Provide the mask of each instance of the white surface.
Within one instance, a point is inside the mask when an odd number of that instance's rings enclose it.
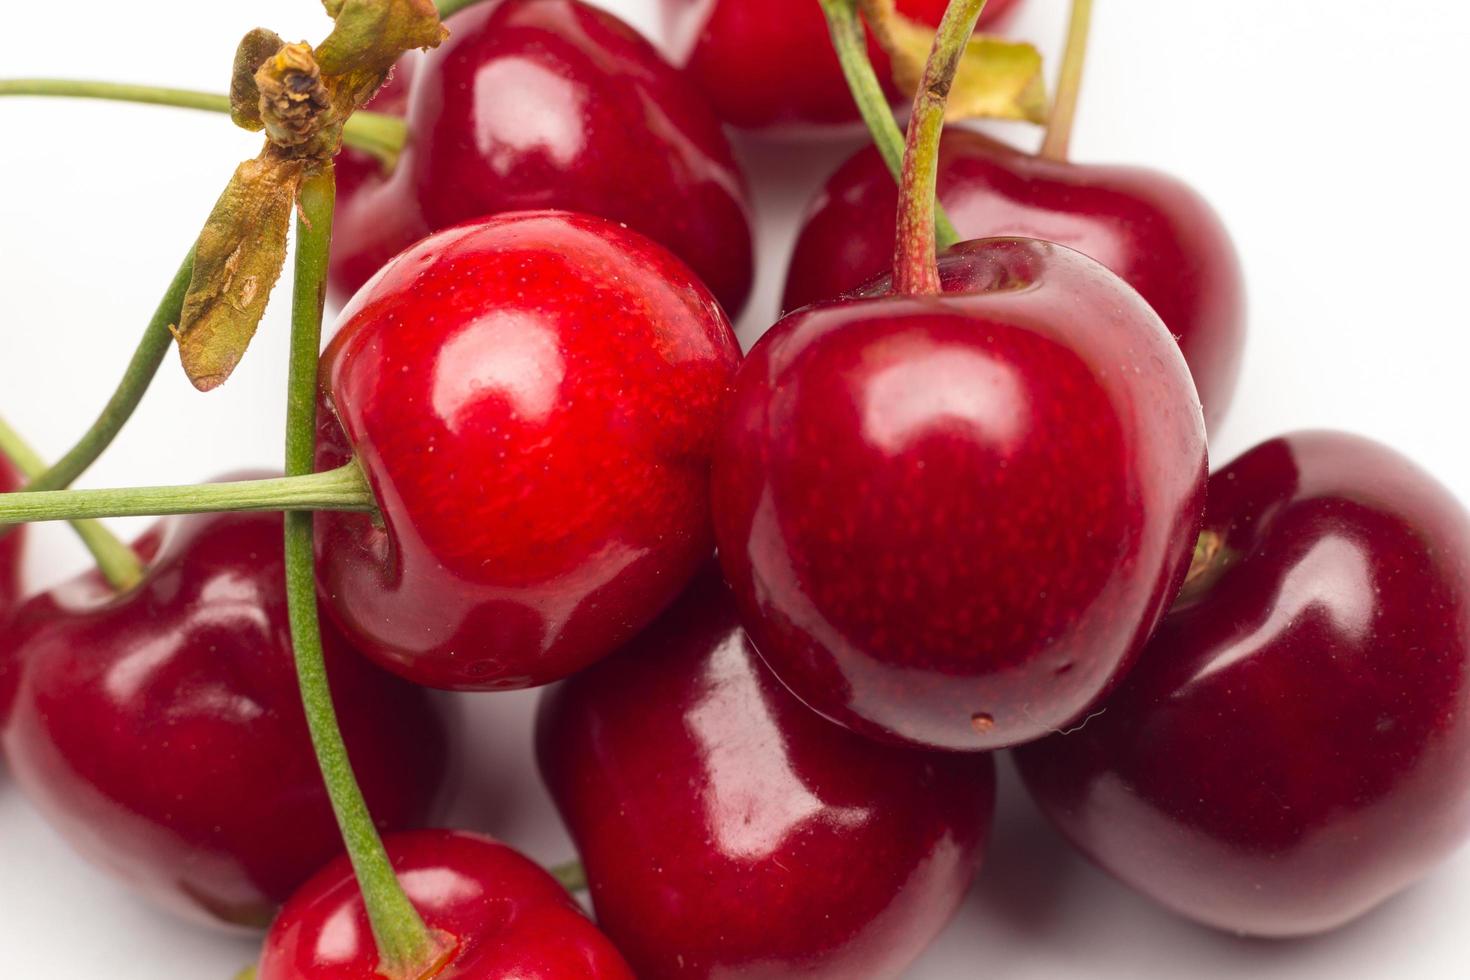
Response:
[[[1269,435],[1312,425],[1363,431],[1406,451],[1470,501],[1470,454],[1466,450],[1470,251],[1464,100],[1470,92],[1470,10],[1455,0],[1182,3],[1177,0],[1103,0],[1073,155],[1079,160],[1149,163],[1197,185],[1223,212],[1243,251],[1252,293],[1251,333],[1242,388],[1213,454],[1221,462]],[[89,421],[111,387],[157,298],[233,166],[260,143],[216,116],[107,104],[1,100],[0,129],[0,412],[51,456],[61,452]],[[1363,921],[1327,938],[1291,943],[1244,942],[1195,928],[1155,909],[1068,853],[1007,779],[989,866],[952,926],[910,975],[918,980],[975,976],[1011,980],[1257,977],[1438,980],[1470,976],[1463,924],[1470,915],[1470,852]],[[77,860],[0,776],[0,979],[223,980],[253,957],[251,941],[204,934],[152,911]],[[72,0],[64,5],[6,2],[0,42],[0,76],[80,76],[223,89],[237,38],[258,23],[290,37],[320,38],[326,22],[314,0],[223,2]],[[280,465],[287,304],[277,299],[244,366],[219,393],[197,396],[170,362],[132,425],[83,486],[193,481],[248,465]],[[464,698],[472,718],[471,767],[457,816],[462,825],[490,830],[544,859],[570,854],[529,760],[530,694]],[[748,345],[772,317],[795,220],[812,191],[854,144],[744,148],[759,193],[761,281],[740,333]],[[37,588],[83,567],[85,555],[62,526],[36,532],[28,570]],[[1063,29],[1063,0],[1031,0],[1013,30],[1055,52]],[[654,28],[653,0],[606,0],[643,30]]]

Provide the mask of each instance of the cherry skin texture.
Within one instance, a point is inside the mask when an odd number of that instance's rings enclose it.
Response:
[[[449,962],[431,976],[439,980],[631,980],[635,976],[607,938],[585,916],[571,896],[543,869],[507,846],[489,838],[464,832],[434,830],[399,833],[385,838],[385,846],[402,885],[428,927],[452,938],[455,944]],[[268,933],[258,968],[258,980],[382,980],[366,910],[346,856],[327,866],[292,897]]]
[[[935,748],[980,751],[1022,743],[1077,722],[1129,666],[1183,581],[1202,514],[1206,448],[1198,401],[1177,347],[1148,305],[1121,280],[1078,252],[1033,240],[1000,239],[960,244],[941,260],[944,296],[892,297],[881,282],[867,295],[808,307],[783,319],[755,345],[739,374],[714,463],[714,512],[720,557],[756,646],[777,675],[813,709],[862,733]]]
[[[407,114],[411,133],[393,178],[344,201],[332,276],[334,296],[349,296],[388,258],[428,233],[472,218],[515,210],[554,208],[594,214],[624,224],[664,245],[689,264],[734,316],[744,305],[754,273],[745,181],[716,116],[683,74],[668,64],[647,41],[616,17],[575,0],[486,0],[450,18],[451,38],[417,62]]]
[[[995,773],[989,756],[928,753],[874,743],[822,719],[790,694],[762,664],[740,628],[733,601],[716,568],[709,569],[665,616],[619,654],[560,685],[544,697],[537,722],[540,768],[582,856],[599,922],[644,979],[797,977],[837,980],[897,977],[947,923],[970,883],[991,824]]]
[[[660,0],[664,29],[675,63],[684,67],[724,121],[741,128],[787,133],[857,124],[861,120],[832,45],[825,18],[815,0],[794,3],[789,0]],[[932,27],[939,25],[947,0],[898,0],[897,9],[909,18]],[[884,52],[870,38],[869,55],[891,101],[899,101],[899,94],[891,83],[892,68]],[[980,28],[993,27],[1017,0],[990,0],[980,18]]]
[[[654,242],[598,218],[555,211],[495,216],[438,233],[393,260],[350,304],[322,362],[328,400],[319,465],[333,466],[356,454],[383,510],[381,524],[365,514],[321,514],[317,520],[319,579],[330,610],[356,644],[377,661],[421,684],[456,689],[509,689],[554,681],[610,653],[655,618],[710,556],[709,467],[715,433],[740,356],[732,330],[713,297],[683,264]]]
[[[1028,746],[1016,756],[1027,785],[1046,814],[1083,852],[1124,881],[1182,915],[1222,929],[1261,936],[1294,936],[1330,930],[1357,917],[1421,877],[1470,836],[1470,515],[1432,478],[1396,452],[1361,437],[1313,431],[1286,436],[1253,449],[1210,479],[1206,534],[1224,543],[1209,573],[1191,582],[1120,689],[1083,730]]]
[[[1143,295],[1179,342],[1203,404],[1206,423],[1213,430],[1223,418],[1235,390],[1245,341],[1246,299],[1241,264],[1224,224],[1207,202],[1187,185],[1161,172],[1136,167],[1094,166],[1054,161],[1026,154],[977,133],[947,129],[941,144],[938,196],[962,236],[1019,236],[1051,241],[1079,250],[1114,271]],[[871,146],[855,155],[834,174],[809,208],[791,261],[783,305],[787,311],[843,294],[890,269],[894,248],[895,182]]]
[[[29,601],[16,614],[0,655],[19,666],[18,692],[2,741],[17,782],[58,831],[83,855],[155,902],[197,921],[263,928],[295,889],[343,848],[314,757],[295,677],[284,591],[283,522],[278,514],[199,516],[161,522],[136,545],[150,564],[143,582],[125,594],[114,594],[95,571]],[[367,803],[384,829],[411,827],[435,818],[448,774],[446,724],[425,692],[367,664],[329,628],[324,635],[336,708]]]

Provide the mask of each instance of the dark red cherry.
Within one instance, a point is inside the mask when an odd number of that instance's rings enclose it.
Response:
[[[200,516],[161,522],[136,545],[149,564],[143,583],[123,594],[114,593],[94,571],[23,604],[0,640],[0,658],[18,666],[18,686],[2,745],[17,782],[58,831],[87,858],[159,904],[202,921],[264,928],[280,903],[343,847],[313,754],[296,682],[284,592],[283,523],[278,514]],[[435,816],[448,772],[446,724],[428,694],[366,663],[329,628],[324,635],[336,707],[359,781],[374,814],[384,828],[414,827]]]
[[[729,592],[715,569],[709,569],[665,616],[618,655],[552,689],[542,700],[538,721],[539,765],[582,856],[599,922],[644,979],[796,977],[851,980],[898,976],[950,919],[969,884],[989,829],[994,800],[994,768],[989,756],[930,753],[874,743],[820,718],[795,699],[761,663],[741,630]]]
[[[1016,756],[1026,783],[1044,811],[1080,849],[1113,874],[1176,912],[1221,929],[1266,936],[1302,935],[1341,926],[1417,880],[1470,837],[1470,514],[1434,479],[1394,451],[1361,437],[1312,431],[1259,445],[1211,478],[1203,550],[1210,553],[1120,689],[1082,730],[1028,746]]]
[[[385,838],[387,852],[406,892],[428,926],[453,942],[447,961],[430,976],[450,980],[632,980],[634,976],[616,949],[583,914],[573,898],[544,870],[512,849],[490,838],[463,832],[437,830],[399,833]],[[349,862],[344,855],[320,871],[293,896],[269,930],[258,967],[258,980],[383,980],[366,910]]]
[[[393,177],[343,201],[334,251],[333,290],[338,299],[352,294],[389,257],[431,231],[481,216],[524,209],[554,208],[594,214],[623,224],[661,243],[689,264],[734,316],[743,305],[752,283],[753,261],[745,182],[715,115],[682,74],[667,64],[648,42],[614,16],[574,0],[488,0],[450,18],[451,38],[417,63],[408,110],[409,140]]]
[[[1177,338],[1200,395],[1207,425],[1213,428],[1222,419],[1234,392],[1244,346],[1246,307],[1242,268],[1228,233],[1210,205],[1186,184],[1156,171],[1133,167],[1081,165],[1031,156],[974,132],[950,129],[942,137],[938,196],[961,234],[968,237],[1019,236],[1057,242],[1083,252],[1113,270],[1142,294]],[[875,150],[867,147],[835,172],[811,205],[791,261],[783,306],[789,310],[840,295],[889,270],[894,250],[895,183]]]
[[[721,117],[734,126],[749,129],[793,130],[857,123],[860,118],[832,47],[824,16],[815,0],[794,3],[789,0],[660,0],[665,32],[675,63],[684,67]],[[897,9],[910,18],[932,27],[940,23],[947,0],[898,0]],[[899,99],[891,83],[891,66],[879,46],[870,42],[869,53],[891,99]],[[981,27],[992,26],[1017,0],[990,0],[980,20]]]
[[[800,698],[825,715],[866,734],[940,748],[977,751],[1021,743],[1075,723],[1125,671],[1176,593],[1187,568],[1204,506],[1205,442],[1198,401],[1177,347],[1153,311],[1124,282],[1082,254],[1045,242],[1005,239],[960,244],[941,260],[944,296],[870,296],[813,305],[782,319],[753,349],[739,373],[714,464],[714,514],[721,561],[757,647],[776,673]]]
[[[330,609],[355,643],[380,663],[419,683],[461,690],[529,687],[563,677],[614,650],[654,618],[710,555],[709,467],[714,435],[741,354],[728,322],[707,289],[667,250],[627,229],[587,215],[540,212],[496,216],[437,233],[396,258],[344,311],[341,328],[324,355],[323,370],[329,406],[322,441],[322,466],[358,457],[379,500],[383,517],[324,513],[317,521],[320,583]]]

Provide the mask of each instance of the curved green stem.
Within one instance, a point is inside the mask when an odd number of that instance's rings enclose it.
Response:
[[[1091,25],[1093,0],[1073,0],[1065,52],[1058,79],[1054,101],[1043,142],[1039,152],[1042,157],[1060,161],[1067,160],[1084,71]]]
[[[230,114],[229,96],[216,93],[166,87],[84,80],[40,78],[0,79],[0,96],[25,96],[87,98],[178,107]],[[343,141],[345,145],[372,155],[381,161],[388,171],[394,167],[407,138],[407,124],[397,116],[358,110],[344,124]]]
[[[60,490],[67,487],[86,471],[112,442],[134,412],[151,383],[172,343],[171,325],[178,324],[184,297],[192,275],[194,252],[192,247],[156,309],[116,389],[93,424],[75,445],[49,468],[30,480],[26,489],[30,491]]]
[[[436,0],[435,5],[439,13],[441,20],[446,20],[455,13],[481,1],[479,0]]]
[[[548,871],[560,884],[570,892],[576,893],[588,889],[588,883],[585,869],[580,860],[574,859],[562,864],[550,867]]]
[[[326,672],[318,615],[313,548],[313,514],[309,510],[286,515],[285,548],[287,598],[299,684],[315,752],[359,886],[379,952],[380,970],[394,980],[422,977],[446,955],[442,944],[430,932],[399,883],[356,780],[338,724]],[[305,478],[314,467],[319,350],[327,264],[330,248],[335,192],[333,167],[329,164],[303,182],[299,195],[293,298],[285,463],[288,478]]]
[[[857,10],[857,0],[818,0],[826,17],[833,46],[856,105],[879,153],[897,182],[901,176],[905,137],[896,120],[868,54],[866,31]],[[935,216],[937,246],[945,249],[960,241],[961,237],[940,205],[936,201]]]
[[[93,519],[72,521],[74,529],[93,556],[100,572],[116,591],[126,591],[142,580],[144,567],[134,550]],[[1,418],[0,421],[0,452],[10,459],[25,476],[34,477],[45,470],[44,462],[29,444]]]
[[[148,516],[212,512],[334,510],[369,512],[376,510],[375,500],[359,466],[353,461],[335,470],[292,477],[196,485],[22,492],[0,495],[0,524],[121,516]]]
[[[908,295],[936,294],[941,291],[936,261],[935,214],[939,141],[943,130],[945,108],[959,63],[986,0],[951,0],[941,21],[916,97],[908,130],[901,182],[894,266],[894,288],[896,293]]]

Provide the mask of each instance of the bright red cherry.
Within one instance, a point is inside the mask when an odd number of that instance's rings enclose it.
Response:
[[[547,693],[537,722],[539,765],[581,853],[599,921],[643,978],[873,978],[898,976],[949,920],[967,889],[989,829],[994,799],[994,769],[989,756],[923,752],[873,743],[817,716],[793,697],[759,661],[739,625],[728,590],[713,568],[658,622],[620,653]]]
[[[429,928],[451,938],[454,945],[447,961],[431,976],[451,980],[633,980],[634,975],[614,947],[583,914],[574,900],[546,871],[502,843],[471,833],[436,830],[398,833],[383,841],[404,889]],[[366,910],[346,856],[334,861],[304,885],[284,907],[267,936],[258,967],[258,980],[383,980]]]
[[[865,296],[811,306],[786,317],[761,339],[741,368],[714,464],[714,512],[720,557],[755,644],[777,675],[805,702],[830,718],[870,735],[954,750],[990,749],[1025,742],[1076,722],[1128,667],[1183,581],[1202,515],[1206,443],[1197,399],[1179,350],[1148,305],[1119,279],[1079,252],[1032,240],[1002,239],[960,244],[941,259],[942,296]]]
[[[729,324],[707,289],[669,251],[627,229],[588,215],[536,212],[497,216],[437,233],[396,258],[344,311],[341,329],[323,356],[328,405],[321,465],[334,465],[354,454],[363,466],[381,507],[382,522],[360,514],[322,514],[317,523],[320,581],[330,609],[355,643],[381,663],[415,681],[444,688],[499,689],[531,686],[563,677],[616,649],[655,617],[710,555],[709,468],[714,436],[741,353]]]
[[[1016,755],[1023,777],[1044,811],[1083,852],[1124,881],[1177,912],[1220,929],[1265,936],[1292,936],[1325,931],[1351,920],[1417,880],[1470,837],[1470,515],[1437,481],[1395,452],[1361,437],[1315,431],[1291,435],[1259,445],[1211,478],[1203,550],[1208,556],[1120,689],[1082,730],[1028,746]]]
[[[18,688],[3,742],[9,764],[24,792],[81,853],[146,896],[196,920],[263,928],[281,902],[343,847],[313,754],[295,676],[285,600],[282,519],[273,514],[224,514],[163,521],[141,539],[136,548],[149,563],[144,581],[124,594],[114,593],[94,571],[24,604],[4,635],[0,658],[18,666]],[[336,706],[359,781],[375,816],[384,828],[414,827],[435,816],[448,772],[448,728],[427,693],[369,665],[328,629],[324,636]]]
[[[594,214],[624,224],[664,245],[689,264],[734,316],[743,305],[752,283],[753,261],[745,182],[715,115],[682,74],[667,64],[648,42],[614,16],[574,0],[488,0],[450,18],[451,38],[417,62],[407,113],[411,133],[392,179],[367,185],[341,202],[332,278],[335,297],[349,296],[387,259],[429,232],[480,216],[526,209],[554,208]]]
[[[1177,339],[1193,375],[1208,426],[1215,427],[1223,417],[1234,392],[1244,346],[1246,307],[1242,268],[1228,233],[1210,205],[1186,184],[1156,171],[1135,167],[1089,166],[1028,155],[975,132],[949,129],[941,142],[938,197],[962,235],[969,237],[1016,236],[1053,241],[1081,251],[1114,271],[1143,295]],[[891,268],[895,240],[893,216],[898,201],[896,185],[875,150],[869,146],[835,172],[810,207],[791,261],[784,301],[787,311],[846,293]]]
[[[832,47],[825,19],[815,0],[660,0],[665,30],[676,64],[683,65],[723,120],[740,128],[787,130],[858,123],[860,118]],[[897,9],[909,18],[933,27],[939,23],[948,0],[898,0]],[[877,43],[869,43],[869,55],[892,100],[900,97],[891,84],[891,65]],[[993,25],[1017,0],[990,0],[980,20],[981,26]]]

